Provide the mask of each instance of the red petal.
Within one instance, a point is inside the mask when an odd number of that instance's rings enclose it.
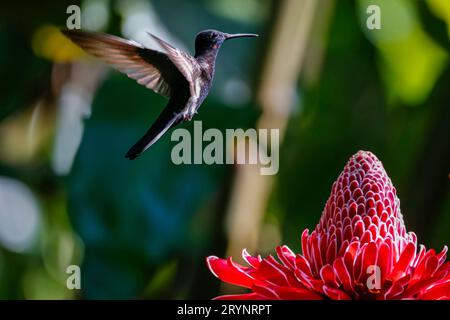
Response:
[[[444,278],[447,276],[448,273],[445,269],[444,271],[438,272],[433,275],[433,276],[422,278],[421,280],[417,281],[412,285],[409,285],[403,294],[404,297],[411,297],[415,295],[419,292],[427,292],[427,290],[435,284],[439,283],[443,281],[445,282]]]
[[[274,289],[270,288],[267,286],[253,285],[251,289],[260,295],[261,295],[265,297],[265,299],[280,299],[280,298]]]
[[[349,244],[346,250],[346,252],[347,252],[351,255],[353,259],[355,258],[358,251],[360,247],[360,243],[356,241],[353,242]]]
[[[323,300],[323,297],[313,291],[305,289],[300,288],[286,287],[277,287],[276,289],[277,295],[278,295],[280,299],[287,300]]]
[[[319,245],[321,257],[321,262],[322,260],[321,268],[323,264],[326,263],[326,257],[328,242],[328,238],[326,234],[323,234],[320,238]]]
[[[415,264],[416,266],[420,263],[422,259],[425,255],[426,254],[426,250],[425,246],[421,244],[419,250],[419,251],[416,256]]]
[[[381,283],[382,287],[384,285],[384,281],[387,275],[390,274],[391,270],[392,258],[390,251],[390,247],[385,243],[381,243],[378,252],[378,256],[377,263],[380,268],[381,278]]]
[[[328,287],[333,287],[337,288],[338,286],[333,268],[331,265],[327,264],[328,265],[323,266],[321,270],[320,271],[320,275],[325,285],[330,286]]]
[[[295,264],[296,268],[302,272],[308,275],[308,276],[312,276],[312,271],[309,263],[304,256],[300,255],[297,255],[296,257]]]
[[[366,244],[363,244],[360,249],[357,253],[353,260],[354,261],[353,268],[353,276],[355,280],[359,279],[359,277],[362,271],[362,252],[364,252],[366,245],[367,247],[367,242]]]
[[[339,258],[334,261],[333,265],[333,269],[334,269],[336,275],[343,287],[346,292],[350,292],[354,291],[352,277],[351,279],[351,274],[347,268],[344,262],[344,258]]]
[[[363,235],[360,240],[361,244],[362,242],[363,244],[368,243],[372,241],[372,233],[368,230],[366,230],[363,234]]]
[[[316,278],[312,277],[309,276],[297,269],[296,271],[295,269],[295,274],[301,284],[308,288],[317,292],[322,292],[323,281],[321,280],[317,280]]]
[[[335,260],[336,254],[336,239],[333,239],[329,244],[327,250],[326,259],[326,263],[331,263]]]
[[[398,297],[402,292],[403,294],[404,289],[402,286],[397,283],[394,283],[384,295],[384,297],[386,300],[393,299],[398,299]]]
[[[257,293],[247,293],[249,294],[245,294],[225,295],[219,296],[215,298],[213,299],[215,300],[264,300],[268,299],[267,297],[260,295]]]
[[[438,258],[440,263],[443,263],[445,261],[446,257],[446,255],[448,248],[447,246],[444,246],[443,250],[438,254]]]
[[[296,269],[295,268],[295,254],[286,246],[284,246],[280,247],[280,246],[276,248],[276,251],[279,258],[283,263],[285,266],[292,270]]]
[[[362,253],[362,268],[360,272],[359,277],[357,278],[360,282],[366,279],[368,267],[376,265],[377,261],[378,248],[374,242],[370,242],[364,249]],[[377,267],[379,267],[378,264]]]
[[[311,239],[312,247],[312,255],[315,268],[315,272],[318,273],[323,264],[320,251],[318,240],[317,236]]]
[[[414,259],[416,247],[413,243],[408,243],[405,248],[396,264],[395,265],[392,273],[386,278],[394,282],[401,278],[406,274],[406,270],[408,269],[411,262]]]
[[[336,300],[351,300],[351,298],[344,292],[338,289],[331,288],[324,285],[323,289],[325,294],[331,299]]]
[[[242,257],[248,264],[254,268],[258,268],[261,261],[261,257],[259,255],[257,258],[252,256],[248,253],[246,249],[243,249],[242,253]]]
[[[207,257],[207,264],[210,270],[215,276],[223,281],[240,286],[251,288],[254,282],[254,278],[249,275],[244,271],[243,272],[243,267],[236,264],[229,257],[227,260],[212,256]]]
[[[254,274],[256,278],[268,281],[276,285],[283,286],[289,286],[290,284],[287,273],[291,273],[292,274],[290,270],[286,268],[281,265],[272,257],[267,257],[269,258],[263,260],[260,265],[258,269]],[[282,269],[285,268],[285,270]],[[291,279],[294,280],[296,279]]]
[[[304,255],[309,262],[310,260],[310,254],[308,248],[308,235],[309,231],[310,230],[306,229],[302,232],[301,241],[301,242],[303,257]]]
[[[425,300],[449,300],[450,298],[450,279],[445,280],[447,281],[438,284],[434,286],[429,289],[422,295],[418,298]]]
[[[353,235],[358,236],[356,237],[361,237],[363,234],[365,230],[363,221],[362,220],[358,220],[354,226],[353,229]]]

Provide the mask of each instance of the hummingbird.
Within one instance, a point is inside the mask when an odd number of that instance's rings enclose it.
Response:
[[[191,120],[207,96],[211,87],[214,76],[216,59],[219,49],[226,40],[244,37],[255,37],[259,35],[248,33],[230,34],[211,29],[199,32],[195,39],[195,56],[191,55],[148,32],[149,36],[156,40],[164,52],[148,48],[138,42],[103,33],[75,30],[68,30],[62,31],[70,40],[88,53],[100,59],[139,83],[158,94],[168,98],[167,104],[156,120],[147,131],[129,150],[124,157],[133,160],[152,145],[171,128],[182,122]]]

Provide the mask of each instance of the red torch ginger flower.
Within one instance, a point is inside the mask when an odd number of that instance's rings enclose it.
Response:
[[[243,258],[249,266],[245,267],[235,263],[230,257],[226,260],[211,256],[207,258],[207,263],[212,273],[223,281],[250,289],[250,293],[235,295],[220,296],[220,299],[424,299],[450,299],[450,262],[445,263],[447,246],[438,254],[432,249],[428,250],[422,245],[418,246],[416,234],[406,231],[396,191],[381,162],[372,153],[361,151],[351,157],[337,181],[333,184],[330,196],[326,204],[319,222],[314,231],[310,235],[307,229],[303,231],[301,239],[302,254],[295,254],[286,246],[276,247],[278,260],[271,256],[267,258],[253,257],[243,250]]]

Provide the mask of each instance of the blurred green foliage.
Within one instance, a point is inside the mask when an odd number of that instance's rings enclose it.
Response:
[[[10,161],[9,149],[0,149],[0,174],[24,182],[38,199],[41,216],[41,225],[35,242],[25,252],[15,252],[0,244],[0,298],[88,298],[211,298],[219,293],[219,284],[207,270],[204,258],[209,255],[224,255],[227,242],[224,232],[225,218],[234,172],[233,166],[175,165],[170,161],[171,142],[169,133],[136,161],[131,162],[124,158],[125,152],[147,128],[165,104],[165,100],[115,71],[111,71],[97,90],[73,166],[68,177],[57,176],[51,166],[52,139],[48,140],[35,156],[26,161]],[[281,163],[265,219],[281,227],[282,242],[300,251],[299,236],[304,228],[314,229],[333,183],[350,155],[361,149],[372,151],[380,158],[398,191],[407,228],[416,232],[420,241],[438,250],[445,244],[450,244],[450,189],[449,185],[450,141],[450,90],[448,15],[442,13],[439,1],[376,1],[386,12],[384,30],[371,32],[365,29],[365,8],[368,2],[362,1],[336,1],[326,40],[323,64],[315,82],[310,84],[301,76],[297,90],[298,102],[291,117],[280,153]],[[160,21],[192,50],[195,33],[208,27],[233,32],[260,32],[259,44],[244,41],[226,45],[220,53],[213,90],[195,119],[203,121],[203,128],[253,128],[261,112],[254,99],[235,105],[223,93],[229,79],[238,79],[249,83],[256,89],[279,2],[248,0],[244,7],[240,1],[168,1],[151,1]],[[65,9],[72,1],[62,1],[56,5],[40,0],[39,4],[11,3],[2,5],[0,28],[0,131],[13,133],[11,119],[22,116],[40,99],[47,104],[45,115],[54,120],[55,106],[51,83],[53,63],[35,55],[31,46],[36,29],[46,25],[63,26],[66,18]],[[82,264],[82,291],[68,291],[65,286],[65,267],[70,264]],[[118,1],[106,1],[110,16],[107,32],[121,34],[122,19]],[[25,148],[20,139],[14,148]],[[191,131],[192,122],[182,125]]]
[[[148,127],[150,119],[154,119],[165,102],[163,98],[148,93],[147,89],[136,85],[133,81],[115,73],[105,83],[99,91],[93,106],[93,115],[87,122],[87,128],[73,169],[67,181],[71,218],[84,241],[91,248],[86,252],[84,285],[88,298],[130,298],[141,292],[150,280],[151,271],[174,258],[196,256],[201,260],[213,236],[210,228],[201,228],[191,222],[196,221],[202,225],[211,225],[215,218],[214,209],[209,202],[220,190],[220,185],[231,167],[202,165],[180,166],[174,165],[170,160],[171,149],[174,145],[169,136],[156,145],[151,151],[143,154],[141,161],[129,161],[124,156],[127,149]],[[231,109],[221,105],[216,99],[210,98],[202,107],[197,119],[202,120],[205,126],[222,129],[233,127],[248,127],[256,117],[255,108]],[[182,125],[191,130],[192,123]],[[188,265],[178,272],[186,272]]]

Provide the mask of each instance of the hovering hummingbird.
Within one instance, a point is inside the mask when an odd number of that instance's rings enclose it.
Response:
[[[148,32],[164,50],[165,52],[150,49],[137,42],[102,33],[67,30],[62,32],[76,44],[89,53],[101,59],[129,77],[136,80],[140,84],[169,99],[167,105],[145,134],[126,154],[127,158],[134,159],[158,140],[166,131],[182,122],[191,120],[208,94],[211,87],[215,69],[215,63],[218,51],[225,40],[242,37],[255,37],[259,35],[246,33],[238,34],[230,34],[214,30],[204,30],[197,34],[195,41],[195,55],[193,56],[171,45],[165,41]]]

